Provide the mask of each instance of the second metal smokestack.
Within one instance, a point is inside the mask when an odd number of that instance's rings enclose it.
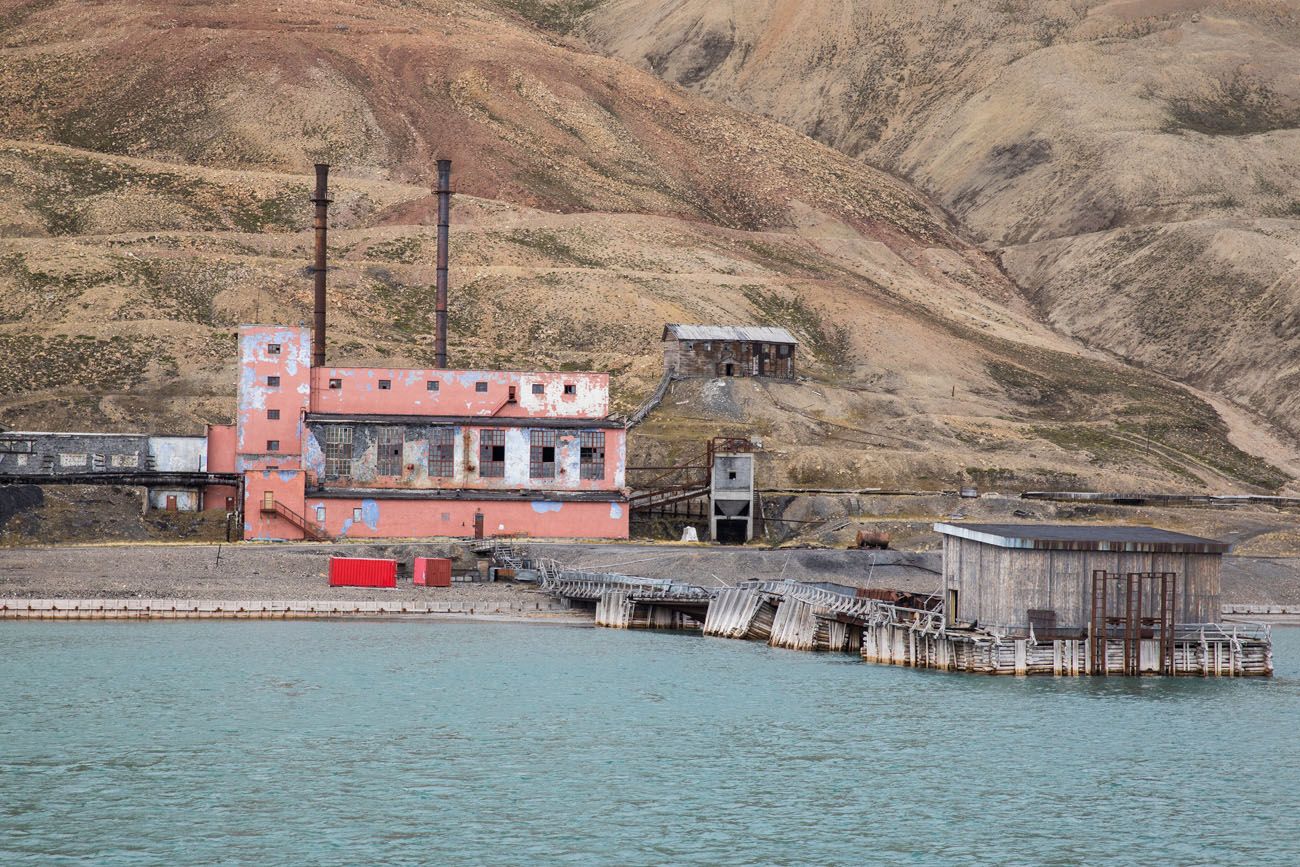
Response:
[[[447,366],[448,265],[449,224],[451,160],[437,160],[437,182],[438,210],[437,246],[436,295],[435,318],[436,326],[435,346],[436,366],[441,369]]]
[[[312,367],[321,367],[325,366],[326,324],[326,288],[328,207],[331,201],[328,196],[328,164],[315,164],[316,184],[312,201],[315,206],[313,224],[315,236],[314,243],[314,258],[312,267],[314,284],[312,350]]]

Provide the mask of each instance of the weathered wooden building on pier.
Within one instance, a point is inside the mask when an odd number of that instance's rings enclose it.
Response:
[[[1011,635],[1028,636],[1032,628],[1040,635],[1083,636],[1100,611],[1093,610],[1104,601],[1112,615],[1131,603],[1142,606],[1141,617],[1164,617],[1171,623],[1211,623],[1219,621],[1221,559],[1230,548],[1229,544],[1145,526],[1027,525],[941,523],[934,526],[943,538],[943,569],[945,609],[949,621],[1000,629]],[[1123,593],[1117,595],[1109,586],[1093,586],[1102,574],[1123,582]],[[1132,600],[1128,595],[1128,575],[1146,576],[1134,586]],[[1155,586],[1164,575],[1165,595],[1162,599]]]
[[[1267,625],[1222,622],[1219,597],[1221,559],[1229,544],[1148,527],[970,524],[936,524],[944,543],[942,577],[932,594],[891,592],[838,583],[748,582],[732,587],[704,587],[675,582],[559,570],[542,582],[544,588],[572,602],[595,607],[597,625],[627,628],[701,628],[705,635],[757,640],[788,649],[851,652],[870,662],[986,674],[1260,676],[1272,675],[1271,635]]]

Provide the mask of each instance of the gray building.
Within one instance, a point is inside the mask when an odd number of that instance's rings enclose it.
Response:
[[[96,483],[100,478],[130,485],[137,479],[172,480],[171,485],[160,482],[146,485],[151,508],[181,511],[196,511],[204,508],[201,484],[175,484],[177,478],[205,474],[207,470],[207,438],[203,436],[151,436],[144,434],[9,431],[0,434],[0,479],[22,482],[27,479],[37,482]]]
[[[713,458],[710,498],[710,538],[717,542],[732,544],[744,544],[754,537],[754,454],[741,452],[716,452]]]
[[[1172,619],[1172,625],[1217,623],[1220,619],[1220,579],[1222,555],[1231,548],[1226,543],[1143,526],[1034,525],[945,523],[933,526],[943,537],[943,594],[948,620],[1021,635],[1033,629],[1036,637],[1082,638],[1094,623],[1113,631],[1127,624],[1145,635],[1158,621]]]
[[[0,473],[7,475],[80,475],[92,472],[146,469],[149,462],[149,439],[147,435],[61,432],[15,432],[0,433]]]
[[[666,370],[679,377],[730,377],[761,376],[788,379],[795,377],[795,355],[798,343],[792,334],[784,328],[763,326],[723,326],[667,324],[663,333]]]

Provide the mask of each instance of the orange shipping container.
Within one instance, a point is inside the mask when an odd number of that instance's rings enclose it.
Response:
[[[452,560],[447,558],[432,558],[416,557],[413,564],[413,580],[415,585],[439,587],[449,587],[451,583],[451,576]]]

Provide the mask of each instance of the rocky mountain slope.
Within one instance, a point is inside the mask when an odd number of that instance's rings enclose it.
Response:
[[[1299,474],[1289,453],[1246,420],[1225,419],[1205,400],[1149,372],[1123,365],[1051,330],[987,255],[961,238],[942,209],[903,182],[783,126],[684,92],[561,33],[586,6],[433,0],[401,3],[324,2],[297,8],[268,2],[4,2],[0,2],[0,423],[15,427],[197,429],[202,422],[228,420],[233,408],[235,327],[243,321],[306,321],[310,163],[334,163],[330,357],[340,363],[430,363],[434,236],[429,188],[436,156],[455,161],[451,336],[454,364],[609,369],[623,410],[635,405],[660,375],[659,332],[665,321],[773,322],[797,332],[811,383],[716,395],[677,390],[633,446],[642,454],[680,454],[724,429],[756,429],[771,447],[773,479],[847,485],[991,483],[1273,490]]]
[[[810,136],[911,180],[960,221],[964,231],[996,255],[1052,324],[1086,343],[1216,393],[1269,418],[1292,438],[1300,433],[1300,184],[1300,4],[1292,0],[981,0],[951,4],[934,0],[744,0],[606,0],[587,10],[577,29],[601,48],[685,87],[749,112],[777,118]]]

